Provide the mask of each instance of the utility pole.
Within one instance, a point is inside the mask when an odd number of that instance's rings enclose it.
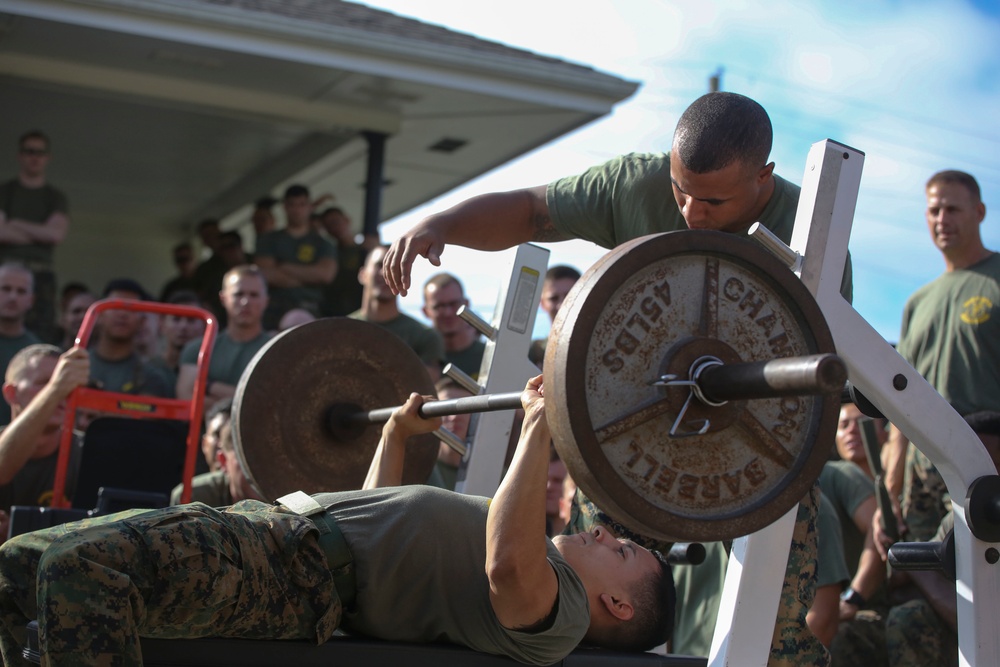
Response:
[[[722,75],[725,68],[719,67],[714,74],[709,77],[709,92],[712,93],[720,91],[720,84]]]

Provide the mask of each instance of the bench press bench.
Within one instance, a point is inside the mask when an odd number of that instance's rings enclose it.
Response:
[[[305,641],[211,638],[180,640],[144,639],[142,643],[144,664],[148,667],[213,667],[237,665],[241,667],[321,667],[357,665],[406,665],[410,667],[510,667],[521,664],[509,658],[476,652],[456,645],[396,643],[349,636],[339,636],[320,646]],[[558,663],[558,667],[706,667],[706,658],[688,656],[617,652],[600,649],[578,649]],[[28,625],[27,646],[22,653],[26,659],[34,664],[40,664],[37,621]]]

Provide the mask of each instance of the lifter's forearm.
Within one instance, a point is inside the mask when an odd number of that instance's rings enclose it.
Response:
[[[402,476],[405,458],[406,437],[401,435],[390,421],[383,427],[383,431],[363,486],[364,490],[380,488],[400,486],[402,482]]]

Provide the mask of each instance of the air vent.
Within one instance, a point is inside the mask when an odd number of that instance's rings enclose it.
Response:
[[[450,138],[442,138],[428,148],[429,151],[445,153],[452,153],[465,146],[468,142],[465,140]]]

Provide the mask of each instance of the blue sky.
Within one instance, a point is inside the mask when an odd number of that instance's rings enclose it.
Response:
[[[424,216],[478,193],[535,185],[578,172],[622,152],[667,150],[677,118],[691,101],[706,91],[709,74],[722,70],[722,89],[753,96],[769,111],[776,132],[772,159],[783,177],[800,184],[808,150],[813,143],[829,137],[865,152],[866,159],[850,246],[854,260],[856,309],[888,340],[897,340],[902,309],[908,295],[944,270],[940,255],[931,243],[924,219],[923,183],[935,171],[952,167],[970,172],[980,181],[988,214],[981,230],[988,249],[1000,249],[1000,22],[1000,0],[943,0],[798,2],[609,0],[546,1],[372,0],[365,4],[503,43],[582,64],[643,83],[638,93],[618,106],[611,115],[385,225],[383,235],[389,241]],[[475,308],[489,320],[497,291],[495,265],[507,258],[449,248],[442,267],[463,277]],[[582,241],[551,245],[551,263],[569,263],[584,269],[605,252]],[[424,261],[414,272],[415,285],[434,270]],[[412,293],[402,304],[407,311],[419,310],[420,298]],[[536,332],[547,327],[541,316]]]

